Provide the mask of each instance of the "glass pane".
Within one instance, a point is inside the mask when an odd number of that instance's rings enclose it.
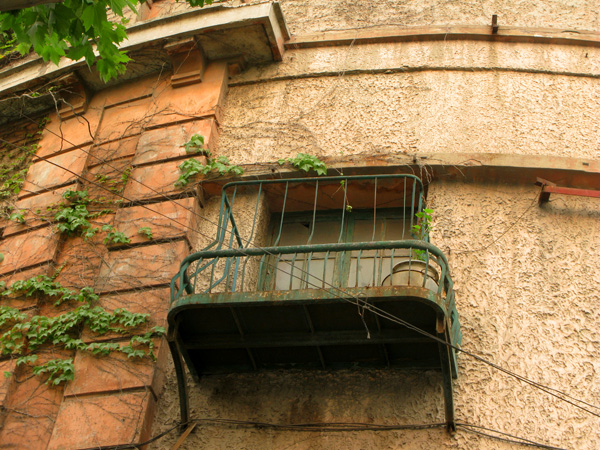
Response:
[[[318,244],[337,243],[340,233],[341,220],[339,221],[328,221],[316,222],[314,232],[310,244]],[[313,258],[324,258],[326,253],[326,252],[313,253]],[[346,237],[342,234],[342,241]]]
[[[301,289],[316,289],[322,287],[330,287],[333,283],[333,276],[335,265],[335,255],[330,254],[325,263],[325,257],[316,257],[313,255],[309,262],[308,256],[299,254],[294,262],[293,255],[283,255],[278,265],[278,269],[276,275],[276,290]]]
[[[384,240],[397,240],[410,239],[410,221],[402,219],[385,219],[385,227]]]
[[[386,219],[385,224],[384,240],[388,241],[395,240],[413,239],[410,233],[410,220],[400,219]],[[393,252],[394,264],[406,258],[410,255],[410,249],[395,249],[394,251],[390,250],[383,250],[380,254],[391,258]],[[382,270],[384,274],[388,274],[391,272],[387,269],[392,261],[388,258],[384,265],[386,269]]]
[[[372,242],[381,240],[383,235],[384,223],[384,219],[378,219],[374,222],[372,218],[370,219],[359,219],[355,220],[353,234],[351,241],[354,242]],[[367,250],[362,252],[361,257],[375,256],[376,251],[372,250]],[[356,258],[359,252],[355,251],[352,254],[352,258]]]
[[[357,258],[350,260],[350,270],[348,278],[348,287],[356,287],[373,286],[374,274],[378,272],[377,264],[379,264],[379,258],[367,257],[361,257],[360,262]],[[358,274],[357,271],[357,261],[358,263]]]
[[[326,251],[311,254],[282,255],[278,265],[280,269],[276,276],[276,289],[281,290],[326,287],[334,283],[334,272],[341,262],[336,260],[337,253],[330,253],[326,265],[324,259]],[[349,287],[357,287],[380,285],[383,279],[391,273],[393,266],[410,256],[410,249],[389,250],[356,250],[346,254],[349,259],[349,273],[340,275],[342,279],[347,278]],[[375,220],[367,217],[354,217],[351,236],[342,235],[342,242],[348,238],[352,242],[371,242],[410,239],[410,221],[399,218],[387,218],[383,215]],[[322,221],[315,220],[314,231],[309,230],[312,218],[310,216],[307,221],[284,223],[279,245],[306,245],[312,232],[311,244],[337,243],[340,235],[341,218],[332,220],[328,218]],[[290,274],[292,267],[283,261],[294,262],[293,278]]]
[[[333,284],[333,276],[335,264],[335,257],[329,256],[325,267],[325,262],[324,258],[315,260],[314,258],[310,261],[309,270],[308,269],[309,274],[307,280],[308,281],[306,286],[308,289],[325,288],[330,288]]]
[[[304,259],[300,256],[293,262],[293,255],[284,255],[288,257],[281,260],[277,265],[276,279],[275,286],[275,290],[279,290],[300,289],[303,277]]]
[[[309,234],[309,230],[308,223],[305,224],[297,222],[291,223],[284,223],[281,232],[281,237],[278,246],[299,245],[305,245],[307,242]],[[275,238],[277,237],[278,229],[276,225]]]

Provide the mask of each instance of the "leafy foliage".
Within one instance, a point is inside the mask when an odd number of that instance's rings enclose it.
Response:
[[[125,244],[130,243],[130,240],[124,233],[116,231],[112,225],[105,225],[100,229],[92,226],[90,219],[96,218],[114,212],[113,210],[107,209],[92,213],[89,212],[88,205],[92,202],[87,191],[76,191],[68,190],[63,194],[63,198],[69,203],[59,205],[58,209],[53,218],[57,221],[57,230],[69,236],[77,235],[81,236],[86,240],[91,238],[100,231],[107,232],[104,243],[121,243]]]
[[[98,297],[89,286],[81,289],[79,293],[64,287],[54,281],[59,272],[57,272],[52,278],[46,275],[39,275],[35,277],[24,280],[15,281],[10,288],[5,289],[2,293],[3,296],[10,296],[14,295],[28,297],[44,296],[55,299],[55,305],[59,305],[66,301],[87,302],[96,301]]]
[[[38,147],[37,143],[41,137],[42,132],[48,120],[47,116],[37,123],[37,130],[25,134],[24,139],[18,145],[5,142],[0,144],[0,148],[4,156],[4,161],[0,166],[0,200],[7,199],[20,192],[22,186],[25,180],[25,177],[34,155]],[[0,67],[2,62],[2,34],[0,31]]]
[[[57,230],[70,236],[77,234],[81,234],[91,238],[95,232],[91,232],[91,225],[89,221],[90,214],[87,207],[90,201],[87,191],[78,191],[68,190],[63,194],[63,198],[71,203],[65,205],[55,214],[54,218],[57,222]]]
[[[7,36],[3,44],[9,48],[0,48],[0,52],[7,53],[17,51],[24,55],[29,53],[32,49],[46,61],[51,61],[57,65],[63,56],[73,60],[84,58],[90,67],[95,63],[102,80],[107,81],[125,71],[126,63],[131,60],[124,51],[119,50],[118,45],[126,39],[126,20],[124,11],[127,7],[134,11],[145,0],[65,0],[57,3],[46,4],[18,10],[0,13],[0,32]],[[212,3],[212,0],[186,0],[192,6],[201,6]],[[118,17],[118,21],[109,21],[109,10]],[[94,48],[99,54],[96,60]]]
[[[220,156],[216,159],[211,159],[211,154],[207,149],[206,153],[207,159],[207,163],[205,164],[196,159],[189,159],[183,162],[179,167],[179,168],[182,173],[174,185],[181,187],[188,185],[192,177],[198,174],[206,175],[211,172],[218,172],[221,176],[229,174],[237,176],[242,175],[244,171],[242,167],[230,164],[229,159],[225,156]]]
[[[205,140],[203,136],[198,134],[194,134],[189,141],[185,143],[182,147],[185,149],[186,153],[200,153],[205,152],[204,147]]]
[[[84,303],[75,309],[53,317],[38,315],[30,317],[25,313],[7,306],[0,306],[0,356],[17,356],[17,365],[33,364],[39,359],[35,352],[43,346],[50,344],[69,350],[77,350],[90,352],[95,355],[107,355],[114,351],[119,351],[131,357],[141,357],[148,356],[154,359],[154,344],[151,338],[163,335],[166,329],[156,326],[144,334],[132,336],[128,344],[123,346],[114,342],[97,342],[88,344],[78,337],[84,327],[88,327],[92,332],[102,335],[109,333],[125,334],[148,322],[149,314],[133,313],[121,308],[110,313],[99,306],[92,305],[98,298],[91,287],[85,287],[77,292],[68,289],[55,282],[51,277],[39,276],[31,279],[16,282],[4,290],[3,295],[22,295],[26,297],[37,296],[59,297],[58,303],[68,300],[75,300]],[[54,359],[32,367],[34,374],[47,376],[47,383],[56,385],[74,378],[73,359]]]
[[[73,358],[63,360],[59,359],[54,359],[49,361],[43,365],[35,366],[33,368],[33,373],[36,375],[40,375],[47,374],[48,376],[47,384],[58,385],[63,382],[69,381],[74,378],[74,369]]]
[[[9,216],[9,220],[11,220],[21,224],[25,223],[24,212],[25,211],[18,211],[11,213]]]
[[[424,208],[423,210],[415,214],[418,220],[418,222],[412,225],[411,231],[413,236],[417,239],[427,241],[430,232],[432,228],[431,221],[432,223],[432,215],[434,211],[428,208]],[[413,251],[414,255],[415,253],[416,258],[425,261],[427,258],[427,250],[415,249]]]
[[[317,157],[313,155],[302,153],[298,153],[297,157],[277,160],[281,166],[287,162],[297,169],[301,170],[308,173],[313,170],[319,175],[326,175],[327,171],[327,168],[324,162]]]
[[[115,244],[128,244],[132,241],[122,232],[117,232],[112,225],[106,225],[102,227],[102,231],[106,231],[107,235],[104,240],[104,244],[112,243]]]
[[[142,235],[151,240],[153,239],[153,234],[151,228],[147,227],[140,227],[138,230],[138,234]]]
[[[22,186],[24,182],[27,169],[22,169],[15,172],[11,170],[11,167],[1,169],[0,178],[5,178],[2,186],[0,189],[0,198],[7,198],[15,194],[19,193]]]
[[[433,210],[428,208],[424,208],[422,212],[418,212],[414,215],[420,220],[412,226],[412,233],[414,237],[420,240],[425,240],[432,228],[431,221],[432,223],[432,218]]]

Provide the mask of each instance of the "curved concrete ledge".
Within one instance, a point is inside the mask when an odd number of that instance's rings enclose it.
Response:
[[[392,42],[403,42],[437,40],[475,40],[495,42],[512,42],[600,47],[600,33],[588,31],[566,30],[561,30],[550,28],[531,28],[500,26],[497,32],[493,33],[492,26],[454,26],[398,27],[372,28],[325,32],[305,35],[293,36],[284,46],[293,49],[341,45]]]
[[[331,176],[343,169],[344,175],[402,173],[412,173],[426,179],[457,180],[467,182],[496,183],[496,182],[513,184],[534,185],[539,177],[564,186],[586,189],[600,189],[600,161],[575,158],[531,155],[498,154],[492,153],[419,153],[411,154],[361,155],[324,158]],[[242,180],[298,177],[299,172],[283,169],[275,162],[245,165]],[[222,185],[232,180],[223,178],[202,180],[200,187],[205,195],[219,195]]]
[[[136,24],[128,29],[128,39],[121,44],[120,49],[133,52],[141,48],[156,46],[173,39],[197,36],[208,40],[223,39],[223,33],[230,35],[232,41],[240,43],[237,47],[229,41],[227,47],[232,54],[222,54],[222,47],[208,46],[205,51],[209,59],[220,59],[242,54],[249,48],[253,48],[253,54],[248,58],[260,62],[281,60],[284,51],[283,42],[290,36],[278,2],[270,2],[236,7],[226,6],[218,6],[187,11],[183,13]],[[45,62],[40,58],[26,58],[0,71],[0,95],[17,91],[29,87],[33,84],[60,76],[86,66],[85,60],[72,61],[63,57],[57,66],[51,62]],[[258,28],[259,32],[252,33],[248,30]]]

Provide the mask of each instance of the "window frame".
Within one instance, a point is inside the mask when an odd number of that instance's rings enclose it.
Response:
[[[274,213],[270,216],[268,233],[270,246],[278,246],[281,239],[280,231],[285,224],[294,223],[303,223],[308,225],[310,237],[310,230],[320,222],[332,221],[332,219],[339,219],[342,225],[337,242],[343,243],[356,242],[379,242],[384,240],[387,228],[387,220],[401,220],[410,224],[411,207],[404,208],[382,208],[377,210],[369,209],[351,211],[333,210],[302,211],[283,214],[285,219],[281,222],[281,213]],[[281,255],[275,254],[266,257],[266,264],[262,264],[262,268],[260,272],[258,286],[258,291],[286,291],[302,289],[320,288],[316,286],[311,286],[307,280],[310,274],[307,270],[306,260],[310,262],[309,258],[305,259],[300,272],[302,277],[299,288],[293,288],[290,274],[290,286],[286,289],[276,289],[276,274],[280,267]],[[329,284],[338,288],[355,287],[348,286],[353,256],[352,251],[342,251],[327,259],[335,266],[331,281],[325,280],[325,288]],[[384,219],[384,225],[375,238],[365,241],[354,241],[356,221],[373,219],[374,215],[376,220]],[[403,239],[413,239],[409,225],[403,228]],[[375,258],[380,260],[380,271],[384,255],[380,255],[381,250],[376,250]],[[326,270],[324,266],[321,278]],[[296,276],[295,269],[292,276]],[[296,264],[294,258],[292,264]]]

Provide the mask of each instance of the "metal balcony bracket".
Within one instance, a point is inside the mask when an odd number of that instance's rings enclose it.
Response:
[[[552,193],[566,195],[571,195],[585,197],[600,198],[600,190],[583,189],[577,188],[557,186],[555,183],[537,177],[536,185],[541,186],[541,189],[538,201],[540,206],[549,201],[550,194]]]

